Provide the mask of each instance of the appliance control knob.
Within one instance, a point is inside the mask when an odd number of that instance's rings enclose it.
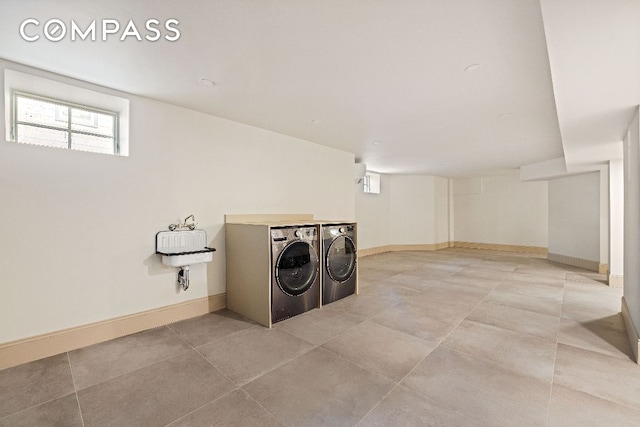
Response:
[[[345,232],[345,228],[344,227],[340,227],[339,230],[340,233],[344,233]]]
[[[299,238],[301,237],[302,233],[301,234],[300,230],[296,230],[294,233],[295,236]]]

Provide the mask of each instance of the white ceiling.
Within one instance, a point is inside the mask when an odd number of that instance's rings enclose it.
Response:
[[[420,173],[447,176],[464,176],[512,168],[563,156],[578,162],[583,148],[620,140],[640,99],[640,0],[541,0],[510,0],[332,0],[314,1],[286,0],[142,0],[1,0],[0,57],[131,93],[146,96],[351,152],[370,169],[390,173]],[[108,41],[47,41],[26,42],[19,37],[19,24],[28,17],[44,22],[55,17],[69,24],[72,19],[83,28],[92,20],[117,19],[124,25],[132,18],[144,35],[145,20],[177,18],[182,37],[176,42],[124,40],[113,35]],[[209,88],[198,84],[202,77],[217,83]],[[478,71],[464,71],[471,64],[480,64]]]

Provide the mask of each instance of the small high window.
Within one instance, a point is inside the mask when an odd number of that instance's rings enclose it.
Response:
[[[47,97],[17,91],[13,91],[11,95],[12,101],[11,139],[15,142],[99,153],[117,155],[121,153],[118,141],[118,113]]]
[[[367,171],[363,181],[364,183],[364,193],[380,194],[380,174],[373,172]]]

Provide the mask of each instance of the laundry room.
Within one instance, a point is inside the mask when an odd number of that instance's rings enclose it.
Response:
[[[73,152],[23,144],[0,144],[3,180],[12,183],[0,189],[2,199],[11,202],[4,205],[3,214],[12,221],[2,223],[4,254],[5,280],[15,285],[2,288],[3,322],[15,327],[2,329],[2,343],[141,312],[225,292],[224,215],[230,213],[313,213],[320,218],[354,218],[354,158],[353,154],[146,98],[117,92],[7,61],[1,61],[2,70],[9,69],[67,84],[125,97],[130,103],[130,156],[102,156],[91,153]],[[186,292],[176,292],[174,270],[163,266],[154,251],[155,233],[193,213],[199,227],[207,232],[210,245],[217,249],[213,262],[191,268],[191,288]],[[45,321],[38,315],[43,309],[50,313]],[[38,259],[38,268],[33,268],[33,259]],[[4,121],[0,126],[5,135]]]
[[[640,2],[636,0],[426,0],[422,1],[82,0],[0,0],[0,106],[0,273],[0,426],[203,425],[282,426],[465,425],[635,425],[640,417],[640,269],[636,261],[640,253]]]

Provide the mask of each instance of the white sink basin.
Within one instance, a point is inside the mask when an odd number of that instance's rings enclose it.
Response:
[[[172,267],[184,267],[195,264],[209,262],[213,260],[213,252],[217,249],[206,247],[207,238],[205,230],[194,230],[166,231],[157,233],[156,238],[156,253],[162,256],[162,264]]]
[[[181,267],[195,264],[200,263],[211,262],[213,258],[213,252],[216,250],[212,248],[204,248],[202,252],[192,253],[182,253],[162,254],[162,263],[168,266],[173,267]]]

